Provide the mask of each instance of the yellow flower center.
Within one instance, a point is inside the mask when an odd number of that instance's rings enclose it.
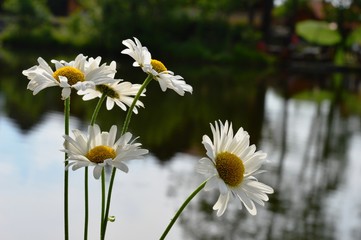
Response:
[[[153,68],[157,73],[161,73],[162,72],[167,71],[167,69],[163,63],[157,60],[153,59],[151,60],[151,64]]]
[[[96,86],[96,90],[102,93],[104,93],[109,97],[113,98],[114,99],[118,99],[120,97],[118,93],[112,88],[107,85],[101,84]]]
[[[217,155],[216,160],[216,168],[221,179],[228,185],[232,187],[235,187],[239,185],[243,180],[244,172],[245,170],[243,162],[239,157],[234,154],[227,152],[222,152]]]
[[[105,161],[103,160],[109,159],[113,159],[116,157],[116,153],[114,149],[108,146],[101,145],[93,148],[86,154],[86,157],[92,162],[97,163],[101,163]]]
[[[81,81],[81,82],[85,80],[85,76],[83,72],[76,68],[70,66],[67,66],[60,68],[53,73],[53,77],[58,81],[60,82],[59,77],[59,76],[63,76],[67,78],[68,79],[68,83],[69,85],[73,85],[78,82]]]

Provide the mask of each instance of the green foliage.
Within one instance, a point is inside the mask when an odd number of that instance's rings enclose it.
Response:
[[[50,20],[51,15],[49,10],[46,6],[46,0],[4,0],[3,7],[4,11],[17,17],[18,24],[25,24],[24,28],[29,26],[33,26],[33,24],[38,24],[51,21]]]
[[[164,0],[79,0],[80,8],[64,17],[53,17],[46,6],[47,0],[6,0],[6,12],[13,14],[12,20],[7,23],[7,28],[0,36],[0,40],[6,44],[11,44],[23,47],[36,47],[40,45],[44,47],[74,47],[82,49],[92,49],[112,53],[119,52],[123,49],[122,40],[135,36],[147,44],[154,56],[165,57],[175,56],[180,59],[195,59],[202,61],[227,61],[238,60],[242,56],[234,56],[234,53],[245,53],[246,51],[233,50],[235,46],[241,42],[246,43],[245,47],[254,46],[260,35],[258,31],[253,28],[243,26],[239,24],[230,24],[228,17],[230,13],[239,12],[244,6],[252,4],[244,0],[240,1],[230,0],[213,1],[195,0],[176,0],[172,1]],[[252,54],[249,49],[246,55]],[[26,24],[19,23],[24,20]],[[55,3],[51,1],[53,8]]]
[[[353,44],[357,44],[361,45],[361,27],[359,27],[357,28],[350,33],[347,38],[346,43],[349,47],[350,46]]]
[[[302,100],[313,101],[319,103],[323,102],[324,101],[328,101],[332,100],[333,96],[333,93],[329,91],[325,90],[318,90],[316,91],[303,91],[293,96],[294,99]]]
[[[329,23],[322,21],[310,20],[306,20],[304,21],[298,22],[296,25],[296,33],[303,38],[308,41],[319,45],[334,45],[340,42],[341,41],[341,37],[337,29],[333,29],[331,28]]]
[[[302,9],[308,9],[308,5],[309,0],[296,0],[298,1],[292,0],[286,0],[285,2],[277,7],[275,7],[273,11],[273,15],[278,18],[282,17],[286,17],[291,15],[292,14],[297,10]]]
[[[51,24],[52,16],[50,12],[46,6],[46,1],[42,0],[6,0],[3,5],[4,12],[9,15],[9,19],[6,23],[6,27],[1,34],[1,41],[6,44],[15,44],[25,46],[30,46],[36,43],[41,45],[48,43],[52,38],[52,28]]]
[[[83,48],[90,47],[88,48],[96,47],[98,43],[96,40],[99,35],[93,19],[87,12],[81,12],[79,11],[66,18],[61,19],[59,26],[56,29],[53,34],[56,41],[62,45],[69,45],[73,47],[79,48]]]
[[[361,99],[359,94],[352,94],[345,92],[344,91],[342,98],[343,96],[344,104],[344,108],[343,110],[349,114],[354,114],[361,115],[361,105],[360,103]]]
[[[194,59],[198,61],[222,61],[238,60],[239,58],[234,56],[234,46],[241,42],[251,42],[253,46],[259,37],[256,30],[247,28],[238,24],[233,25],[229,23],[228,15],[232,12],[236,12],[241,10],[233,7],[241,7],[245,4],[244,0],[240,2],[228,0],[218,1],[205,1],[201,0],[195,1],[190,1],[142,0],[137,1],[125,0],[121,1],[111,0],[102,0],[100,7],[102,12],[98,25],[102,42],[107,49],[114,52],[122,49],[121,40],[135,36],[145,42],[155,56],[160,52],[165,53],[162,57],[167,57],[174,56],[180,59]]]
[[[269,63],[273,62],[273,58],[259,52],[254,51],[253,49],[246,45],[241,44],[237,44],[234,48],[234,53],[233,57],[237,58],[238,59],[233,59],[233,61],[242,63],[246,65],[251,65],[255,66],[271,64]]]
[[[341,48],[337,48],[336,53],[334,59],[334,64],[337,66],[344,66],[345,64],[345,51]]]
[[[6,27],[6,29],[2,33],[0,39],[5,45],[28,47],[30,48],[35,46],[40,47],[45,47],[55,43],[54,41],[53,34],[51,26],[45,24],[33,29],[24,29],[21,25],[17,24],[13,24]]]

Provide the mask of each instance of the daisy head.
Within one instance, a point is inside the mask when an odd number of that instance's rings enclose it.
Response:
[[[218,188],[220,192],[218,200],[212,208],[217,211],[217,215],[220,216],[224,213],[231,198],[236,198],[241,208],[242,203],[251,215],[257,215],[257,210],[254,202],[264,206],[264,201],[268,201],[268,194],[272,194],[273,190],[271,187],[258,181],[255,175],[262,172],[259,169],[266,159],[266,154],[261,151],[257,151],[254,145],[249,145],[249,134],[241,128],[234,134],[231,123],[226,122],[223,124],[220,120],[219,123],[215,122],[214,127],[211,123],[211,128],[213,137],[213,141],[206,135],[203,136],[203,144],[206,150],[207,157],[201,158],[197,166],[197,171],[202,174],[207,178],[207,182],[205,186],[205,190],[209,190],[214,188]]]
[[[148,74],[152,75],[153,79],[159,82],[162,91],[166,91],[168,88],[173,90],[179,94],[179,95],[183,96],[186,91],[192,93],[193,88],[184,81],[183,77],[176,75],[171,71],[169,71],[166,67],[160,60],[152,59],[151,54],[146,47],[142,46],[142,45],[138,39],[134,37],[134,41],[130,39],[125,40],[122,42],[127,48],[120,53],[126,54],[132,57],[135,61],[132,65],[136,67],[141,67],[144,72]]]
[[[114,124],[108,132],[101,132],[100,127],[96,124],[88,127],[88,133],[84,134],[78,130],[73,130],[73,138],[67,135],[63,136],[65,140],[64,145],[65,149],[63,151],[67,153],[69,157],[65,160],[69,163],[66,167],[67,169],[71,167],[74,171],[82,167],[90,166],[94,166],[93,176],[97,179],[99,179],[103,168],[107,165],[115,167],[126,173],[128,172],[128,167],[124,162],[128,160],[137,159],[141,158],[148,153],[148,150],[140,148],[141,144],[140,143],[136,143],[132,139],[132,134],[128,132],[123,135],[116,141],[117,128]]]
[[[86,90],[80,90],[77,92],[79,95],[83,95],[83,99],[85,101],[99,97],[100,98],[104,94],[106,94],[106,106],[109,111],[114,107],[114,104],[117,104],[122,110],[126,111],[127,107],[130,107],[134,99],[134,97],[138,92],[141,86],[141,85],[137,84],[133,84],[129,82],[123,82],[120,80],[115,81],[115,82],[107,84],[101,84],[96,86],[95,89],[91,88],[87,88]],[[137,107],[144,107],[143,103],[138,100],[133,109],[133,111],[136,115],[138,112]],[[145,89],[140,96],[145,96]]]
[[[80,53],[73,61],[67,62],[63,60],[59,61],[55,60],[50,61],[56,66],[54,71],[43,58],[39,57],[38,60],[39,65],[36,65],[22,72],[30,81],[29,82],[27,88],[32,91],[34,95],[47,87],[58,86],[62,88],[62,99],[65,99],[69,97],[71,92],[71,88],[80,89],[94,88],[96,85],[108,83],[114,81],[114,76],[116,72],[116,65],[114,61],[109,65],[106,64],[100,65],[101,58],[99,57],[95,59],[91,58],[89,59]]]

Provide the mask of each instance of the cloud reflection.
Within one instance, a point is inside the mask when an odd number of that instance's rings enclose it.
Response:
[[[0,117],[2,131],[0,141],[2,156],[0,160],[0,187],[1,191],[0,206],[0,216],[1,238],[9,240],[26,239],[63,239],[63,153],[58,150],[62,147],[63,120],[61,114],[50,113],[38,127],[24,136],[8,118]],[[130,170],[128,174],[117,172],[110,214],[116,216],[116,223],[110,223],[107,235],[110,239],[122,238],[127,240],[136,239],[158,239],[181,202],[196,186],[197,182],[193,182],[189,185],[174,184],[174,178],[181,182],[183,177],[194,175],[195,158],[188,154],[177,155],[168,163],[160,164],[156,158],[149,156],[143,161],[129,161]],[[71,172],[69,180],[70,235],[71,239],[82,239],[83,225],[83,171]],[[90,208],[89,239],[99,239],[99,231],[100,182],[91,178],[89,182],[90,192]],[[172,239],[179,239],[181,229],[176,225],[169,235]],[[183,192],[176,191],[176,202],[173,187],[182,187],[187,190]]]
[[[305,239],[327,239],[331,238],[347,240],[359,239],[361,235],[359,228],[361,221],[361,194],[359,190],[361,162],[359,159],[361,142],[360,124],[359,117],[350,116],[346,120],[335,114],[332,122],[328,120],[332,104],[328,101],[320,103],[290,99],[286,100],[270,89],[266,97],[265,115],[259,147],[268,153],[269,161],[267,179],[261,179],[275,188],[275,195],[257,217],[250,217],[243,211],[229,211],[221,218],[217,218],[211,208],[216,196],[202,191],[189,205],[168,235],[171,240],[192,239]],[[12,120],[0,115],[0,223],[1,239],[11,240],[26,239],[63,239],[63,153],[59,151],[62,147],[63,121],[62,114],[51,112],[45,115],[37,126],[24,134]],[[116,217],[115,223],[109,223],[107,235],[109,239],[158,239],[178,208],[189,194],[202,182],[201,177],[193,170],[199,156],[178,153],[166,161],[161,161],[151,154],[143,160],[130,161],[128,165],[130,170],[128,174],[118,171],[116,176],[110,213]],[[83,171],[70,171],[70,187],[69,192],[70,206],[70,239],[82,239],[83,225]],[[89,182],[90,209],[89,240],[99,239],[99,230],[100,182],[90,177]],[[71,128],[84,128],[77,119],[73,117]]]

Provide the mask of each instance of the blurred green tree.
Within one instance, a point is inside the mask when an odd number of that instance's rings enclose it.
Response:
[[[3,43],[7,44],[8,43],[25,46],[32,45],[32,43],[44,44],[49,41],[52,37],[51,30],[52,15],[47,6],[45,0],[5,0],[2,7],[5,15],[7,16],[6,20],[5,27],[1,35],[1,39]]]
[[[46,4],[47,0],[5,0],[3,4],[3,10],[7,13],[15,17],[17,24],[21,24],[25,28],[30,26],[31,27],[37,24],[45,24],[50,22],[51,14]]]

